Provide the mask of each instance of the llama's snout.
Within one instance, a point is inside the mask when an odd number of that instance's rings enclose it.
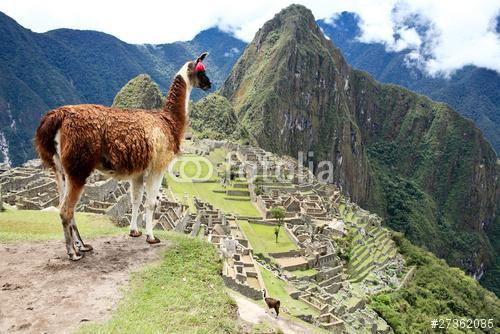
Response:
[[[211,87],[211,83],[209,79],[206,75],[204,75],[201,80],[200,88],[205,91],[209,90]]]
[[[207,86],[203,87],[202,86],[202,90],[207,91],[211,89],[211,83],[208,83]]]

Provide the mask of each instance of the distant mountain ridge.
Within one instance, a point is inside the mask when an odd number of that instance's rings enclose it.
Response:
[[[194,57],[201,51],[209,50],[212,54],[207,59],[211,78],[217,88],[222,83],[247,44],[228,33],[215,28],[208,29],[195,36],[192,41],[153,45],[149,44],[137,45],[128,44],[108,34],[94,31],[59,29],[40,34],[24,28],[0,11],[0,161],[10,160],[15,166],[34,156],[31,138],[40,117],[45,111],[64,104],[95,103],[110,105],[116,93],[128,81],[140,74],[148,74],[160,87],[162,94],[166,92],[174,74],[186,59]],[[353,66],[367,71],[380,81],[399,84],[449,104],[462,114],[474,120],[498,152],[500,143],[500,80],[497,73],[481,68],[467,67],[457,72],[450,80],[429,78],[417,70],[404,66],[404,52],[396,53],[387,52],[382,44],[364,44],[355,39],[359,34],[358,19],[355,14],[345,12],[336,18],[333,25],[321,20],[316,21],[324,32],[342,51],[349,63]],[[196,100],[203,96],[202,92],[194,91],[192,97]],[[500,24],[498,19],[497,30]]]
[[[448,79],[440,77],[432,78],[414,66],[409,67],[405,65],[405,58],[410,51],[391,52],[387,51],[384,45],[379,43],[363,43],[356,39],[362,34],[359,27],[360,18],[354,13],[344,11],[329,22],[322,20],[317,20],[318,24],[326,35],[331,39],[336,47],[340,48],[347,61],[354,67],[368,72],[381,82],[398,84],[425,95],[435,100],[447,103],[460,113],[474,121],[483,132],[498,154],[500,150],[500,74],[492,70],[471,66],[467,66],[457,71]],[[499,32],[500,20],[497,20],[497,32]]]
[[[128,81],[140,74],[147,74],[157,83],[164,95],[170,84],[173,76],[185,62],[196,57],[203,51],[209,51],[210,55],[205,62],[215,87],[220,85],[246,45],[244,42],[217,28],[212,28],[201,32],[190,41],[156,45],[136,45],[128,44],[110,35],[101,32],[64,29],[59,29],[40,34],[24,28],[8,16],[0,12],[0,161],[8,160],[15,165],[22,163],[35,155],[31,141],[36,127],[42,114],[55,107],[66,104],[93,103],[111,105],[116,94]],[[204,94],[200,91],[194,91],[191,98],[197,99]]]
[[[127,44],[112,36],[101,32],[64,29],[58,29],[40,34],[24,28],[0,11],[0,162],[8,158],[15,165],[35,156],[30,143],[33,131],[41,115],[47,110],[63,104],[96,103],[110,105],[115,94],[126,82],[140,74],[148,74],[160,87],[161,91],[165,93],[173,75],[187,58],[196,56],[200,50],[210,50],[212,54],[207,60],[211,77],[218,88],[247,44],[228,33],[213,27],[201,32],[190,41],[155,45],[148,44],[138,45]],[[462,114],[476,122],[498,153],[500,144],[500,79],[497,72],[470,66],[457,71],[450,80],[428,77],[418,70],[404,66],[405,52],[387,52],[382,44],[373,43],[367,44],[355,40],[359,33],[359,18],[353,13],[344,12],[335,18],[333,25],[322,20],[316,21],[323,31],[343,53],[350,64],[357,68],[367,71],[380,81],[399,84],[426,95],[436,100],[448,103]],[[197,100],[204,94],[195,90],[192,97]],[[500,26],[500,20],[497,20],[497,32]]]

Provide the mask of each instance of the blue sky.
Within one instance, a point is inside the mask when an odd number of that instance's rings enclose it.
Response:
[[[496,19],[500,14],[500,0],[477,0],[473,1],[453,0],[317,0],[301,1],[270,0],[232,1],[226,0],[201,1],[193,0],[176,2],[144,0],[140,1],[54,0],[0,0],[0,10],[17,20],[21,25],[39,33],[58,28],[90,29],[109,33],[129,43],[162,43],[191,39],[198,31],[217,25],[246,41],[250,41],[260,26],[282,8],[292,3],[300,3],[311,9],[317,19],[329,19],[343,11],[356,12],[361,19],[360,25],[361,31],[360,40],[367,43],[383,43],[388,51],[408,50],[414,62],[432,75],[446,75],[466,65],[473,65],[493,69],[500,73],[500,35],[495,31]],[[424,35],[415,30],[414,25],[425,25],[430,28]]]

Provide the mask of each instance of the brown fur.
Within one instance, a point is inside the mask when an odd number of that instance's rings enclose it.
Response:
[[[276,299],[272,298],[266,296],[266,291],[264,288],[263,293],[263,297],[269,309],[274,309],[276,313],[277,317],[279,315],[280,301]]]
[[[65,171],[76,182],[81,185],[85,184],[86,179],[94,169],[114,171],[118,175],[129,175],[145,170],[155,157],[155,153],[166,154],[172,151],[175,155],[179,152],[187,121],[187,117],[185,113],[186,85],[182,77],[178,75],[171,86],[163,112],[157,112],[138,109],[124,109],[112,108],[99,105],[77,105],[60,107],[49,112],[43,117],[36,133],[35,144],[40,157],[48,166],[55,168],[53,157],[56,152],[54,140],[56,133],[60,129],[61,160]],[[162,161],[160,168],[165,168],[169,161]],[[171,160],[172,156],[161,160]]]
[[[166,100],[164,108],[165,111],[170,111],[171,113],[164,112],[160,116],[164,121],[165,123],[170,125],[170,129],[173,137],[173,150],[176,155],[180,150],[181,139],[184,138],[184,134],[187,122],[187,114],[184,112],[186,96],[186,84],[182,77],[178,75],[173,82]],[[170,117],[171,120],[167,119]]]
[[[147,242],[153,244],[161,241],[153,235],[152,222],[156,198],[163,175],[168,165],[179,151],[187,121],[187,90],[195,87],[207,90],[212,86],[204,71],[195,71],[193,62],[189,62],[179,72],[170,88],[164,110],[159,113],[140,109],[125,110],[97,105],[78,105],[61,107],[48,112],[42,119],[35,135],[35,145],[41,159],[54,170],[60,195],[60,214],[65,236],[67,253],[70,259],[75,261],[83,258],[83,253],[94,249],[89,245],[84,243],[80,235],[74,219],[74,212],[87,178],[96,169],[115,177],[130,179],[132,205],[131,236],[136,237],[140,236],[137,226],[137,216],[144,189],[144,175],[147,174],[146,186],[147,196],[145,205],[146,219]],[[204,53],[196,60],[196,64],[205,58],[208,53]]]

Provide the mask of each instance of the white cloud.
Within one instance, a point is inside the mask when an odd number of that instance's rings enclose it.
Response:
[[[467,64],[490,68],[500,72],[500,37],[494,32],[495,17],[500,15],[500,2],[496,0],[459,1],[455,0],[337,0],[333,1],[317,0],[290,1],[286,0],[255,0],[243,2],[228,0],[199,1],[195,0],[174,2],[149,0],[135,1],[111,1],[95,0],[79,1],[57,0],[0,0],[0,9],[24,26],[37,32],[59,28],[90,29],[106,32],[130,43],[163,43],[190,39],[199,31],[216,25],[235,34],[239,38],[249,41],[266,20],[270,19],[281,9],[294,2],[300,2],[312,10],[316,18],[329,18],[343,11],[356,12],[362,20],[360,41],[382,43],[391,51],[409,50],[408,62],[419,65],[432,75],[441,74],[447,75]],[[418,28],[408,23],[430,25],[431,29],[423,36],[418,34]]]
[[[383,43],[388,51],[397,51],[408,50],[407,64],[416,65],[432,76],[440,75],[448,76],[457,70],[467,65],[473,65],[487,68],[500,72],[500,36],[495,31],[496,19],[500,14],[500,2],[495,0],[456,1],[450,0],[405,0],[395,1],[390,0],[382,2],[355,1],[345,7],[344,10],[356,12],[361,19],[360,25],[361,33],[358,40],[368,43]],[[416,27],[427,27],[427,31],[418,33]]]

